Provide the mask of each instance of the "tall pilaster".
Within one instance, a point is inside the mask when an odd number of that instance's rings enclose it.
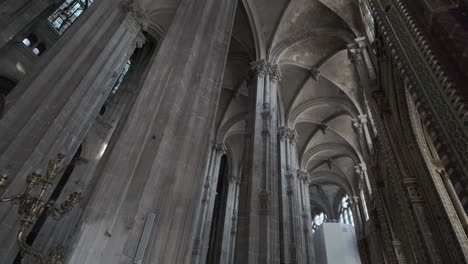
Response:
[[[202,198],[201,203],[200,215],[198,219],[194,241],[192,263],[205,263],[206,261],[209,244],[211,226],[212,222],[214,206],[217,193],[216,192],[218,181],[224,179],[219,179],[219,174],[221,158],[226,152],[226,146],[222,143],[215,143],[212,147],[207,168],[207,174],[204,181]]]
[[[251,127],[252,131],[250,143],[250,153],[246,162],[250,164],[241,184],[238,221],[238,229],[236,245],[235,263],[278,264],[280,259],[279,234],[279,215],[277,153],[277,83],[279,79],[279,70],[264,60],[252,63],[253,69],[256,70],[254,103],[252,107]]]
[[[216,0],[181,0],[170,26],[150,67],[149,73],[117,143],[109,157],[100,180],[84,214],[84,218],[77,231],[75,246],[66,263],[125,263],[136,261],[147,263],[190,263],[193,257],[194,238],[197,230],[197,220],[201,215],[202,196],[206,177],[205,173],[217,104],[221,90],[222,78],[229,46],[237,1],[233,0],[220,1]],[[152,229],[143,234],[145,220],[152,214],[156,215]],[[140,236],[149,236],[148,244],[139,244]],[[146,253],[135,260],[138,247]]]
[[[362,179],[365,183],[369,196],[373,195],[372,194],[372,188],[367,170],[367,165],[364,163],[360,163],[355,166],[355,170],[357,175],[358,175],[360,180]]]
[[[282,127],[278,130],[280,153],[281,171],[280,169],[281,183],[280,189],[281,191],[281,208],[282,238],[282,256],[284,263],[308,263],[306,251],[307,241],[305,237],[304,226],[302,215],[302,207],[301,203],[302,195],[301,179],[297,175],[297,168],[296,145],[298,138],[297,132],[292,128]]]
[[[17,193],[22,189],[26,177],[32,170],[45,168],[48,160],[62,152],[70,160],[83,139],[109,94],[115,81],[140,39],[139,35],[144,18],[136,14],[136,5],[122,5],[110,0],[103,0],[84,13],[79,23],[75,24],[44,56],[38,71],[21,82],[7,99],[7,110],[0,122],[0,168],[7,169],[11,181],[5,191],[6,194]],[[0,245],[0,260],[10,261],[17,253],[15,235],[18,218],[16,212],[7,205],[0,205]]]
[[[353,118],[352,123],[353,121],[353,126],[359,137],[360,143],[361,141],[361,146],[363,151],[365,150],[367,154],[367,156],[372,156],[374,152],[373,144],[371,134],[369,128],[369,124],[367,115],[360,115],[355,118]]]
[[[312,234],[312,217],[311,212],[310,199],[309,186],[311,179],[309,172],[305,171],[297,171],[297,175],[299,180],[300,188],[301,205],[302,229],[301,231],[304,233],[303,239],[304,239],[304,251],[306,262],[304,263],[314,263],[315,259],[315,255]]]

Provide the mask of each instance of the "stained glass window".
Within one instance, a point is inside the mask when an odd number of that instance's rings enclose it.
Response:
[[[359,1],[361,12],[366,30],[367,35],[370,43],[374,42],[375,36],[375,24],[374,19],[370,10],[367,0],[359,0]]]
[[[367,205],[365,197],[364,192],[365,191],[361,190],[360,194],[363,208],[365,216],[365,219],[366,221],[369,220],[369,216],[368,212]]]
[[[349,197],[348,195],[344,195],[339,205],[339,221],[342,223],[346,224],[350,224],[354,226],[354,222],[352,210],[350,202]]]
[[[52,26],[59,34],[63,34],[87,8],[91,6],[94,0],[67,0],[47,19]]]
[[[315,232],[327,219],[327,217],[325,213],[323,212],[319,212],[321,213],[316,214],[311,218],[313,219],[312,228],[313,232],[315,233]]]
[[[131,65],[131,63],[130,59],[129,59],[124,67],[123,71],[120,74],[111,92],[111,94],[116,94],[125,77],[128,72],[129,69]]]

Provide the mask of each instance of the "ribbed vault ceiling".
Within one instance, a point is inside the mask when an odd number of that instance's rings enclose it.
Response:
[[[240,0],[238,8],[217,116],[218,137],[223,140],[231,151],[230,155],[242,155],[243,151],[239,147],[243,142],[245,130],[245,117],[248,110],[248,78],[249,62],[260,59],[265,59],[279,66],[282,77],[278,87],[279,114],[280,126],[288,126],[296,129],[298,134],[297,151],[300,169],[309,171],[313,178],[313,183],[310,188],[312,202],[326,211],[325,205],[331,206],[340,190],[345,190],[350,195],[356,195],[358,181],[355,175],[355,166],[362,161],[360,146],[352,125],[352,119],[361,113],[357,95],[358,83],[357,74],[347,55],[346,46],[360,35],[360,18],[357,0]],[[166,30],[177,7],[179,0],[140,0],[149,12],[152,27],[162,32]],[[239,165],[242,158],[238,156],[230,158]]]

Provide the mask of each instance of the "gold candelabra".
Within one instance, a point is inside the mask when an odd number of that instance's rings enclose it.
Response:
[[[26,179],[26,185],[22,193],[8,197],[0,197],[0,202],[10,202],[14,205],[18,205],[18,213],[20,216],[20,227],[17,234],[17,242],[21,250],[21,254],[29,255],[39,259],[41,264],[63,264],[64,250],[62,246],[58,246],[53,249],[46,255],[35,249],[26,242],[27,231],[44,212],[55,220],[59,220],[72,210],[75,205],[81,200],[81,193],[77,192],[71,193],[66,200],[57,206],[55,201],[45,201],[47,190],[54,185],[54,180],[62,174],[66,167],[64,160],[65,156],[62,154],[58,154],[57,159],[49,161],[47,173],[44,178],[40,173],[36,172],[31,173]],[[8,179],[7,175],[0,175],[0,188],[5,187],[7,183]]]

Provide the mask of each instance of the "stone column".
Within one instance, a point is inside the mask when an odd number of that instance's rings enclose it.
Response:
[[[304,233],[304,252],[306,260],[305,264],[306,263],[314,263],[315,259],[314,247],[312,235],[312,219],[310,203],[310,195],[309,191],[310,177],[309,173],[306,171],[298,171],[297,173],[300,180],[301,196],[301,212],[303,227],[302,225],[302,230]]]
[[[146,75],[148,66],[152,56],[155,52],[156,47],[150,44],[145,46],[132,56],[132,65],[121,86],[117,93],[106,101],[107,109],[104,119],[99,115],[93,123],[93,126],[87,134],[82,147],[82,152],[78,161],[76,161],[74,170],[57,200],[62,202],[72,192],[76,190],[81,190],[83,194],[83,198],[80,204],[69,214],[63,219],[56,221],[49,217],[45,222],[33,243],[35,249],[39,249],[43,252],[47,252],[52,248],[58,245],[63,245],[66,249],[70,242],[70,238],[81,216],[87,200],[92,193],[96,183],[101,175],[101,168],[100,164],[105,164],[108,154],[106,153],[111,152],[119,137],[119,134],[139,91],[143,80]],[[109,101],[115,100],[114,105],[109,105]]]
[[[197,229],[194,241],[194,243],[192,263],[205,263],[206,261],[210,237],[210,233],[212,222],[214,206],[217,193],[216,192],[218,181],[224,179],[219,179],[220,171],[220,164],[222,156],[226,153],[226,146],[222,143],[217,143],[212,146],[207,172],[204,182],[205,181],[201,203],[200,216],[197,222]]]
[[[51,7],[58,6],[65,0],[6,0],[0,4],[0,48],[1,48],[25,29],[28,25],[32,23],[45,11]]]
[[[468,233],[468,219],[462,204],[461,203],[456,191],[447,173],[444,169],[440,169],[436,171],[441,177],[445,187],[459,218],[464,230],[467,235]]]
[[[352,208],[353,213],[356,217],[354,222],[356,227],[360,228],[356,232],[358,240],[364,236],[365,232],[364,233],[365,228],[364,226],[365,222],[362,211],[361,205],[359,201],[359,196],[353,196],[349,198],[350,200],[350,204]]]
[[[360,143],[361,143],[361,148],[364,150],[362,151],[366,150],[366,154],[367,152],[369,156],[372,156],[374,152],[373,144],[368,122],[367,115],[360,115],[355,118],[352,119],[353,125],[357,134],[358,134]]]
[[[304,263],[306,260],[306,254],[304,254],[304,248],[305,242],[304,238],[303,225],[301,215],[301,190],[300,181],[296,174],[297,170],[296,144],[298,136],[296,130],[282,126],[278,131],[278,135],[280,140],[280,154],[281,168],[280,172],[281,176],[281,202],[282,206],[281,217],[281,221],[283,228],[282,237],[283,245],[282,249],[283,261],[286,263]]]
[[[202,196],[205,182],[205,173],[217,104],[221,90],[223,73],[229,47],[237,0],[220,1],[216,0],[181,0],[170,26],[150,67],[149,73],[117,143],[109,158],[95,192],[84,214],[84,218],[77,231],[75,245],[66,263],[128,263],[134,260],[146,217],[153,212],[156,216],[142,263],[191,263],[197,220],[201,215]]]
[[[246,174],[242,180],[239,201],[238,229],[236,245],[235,263],[264,264],[279,264],[279,218],[277,146],[277,95],[276,88],[279,77],[278,68],[262,60],[251,64],[256,71],[255,86],[252,90],[256,93],[251,97],[255,99],[252,106],[252,114],[249,125],[251,130],[250,148],[247,158]]]
[[[232,175],[229,179],[228,193],[224,226],[223,231],[222,251],[221,252],[220,263],[224,263],[228,264],[233,263],[233,253],[236,235],[237,215],[236,217],[237,212],[238,190],[240,182],[240,177]],[[233,173],[238,174],[237,170]]]
[[[367,165],[364,163],[360,163],[362,164],[357,164],[355,167],[356,172],[359,176],[360,178],[364,179],[367,189],[369,196],[372,196],[372,189],[369,178],[367,170]]]
[[[355,39],[354,43],[348,44],[348,56],[351,61],[355,66],[359,76],[360,84],[362,89],[359,93],[359,99],[361,106],[365,107],[366,111],[366,115],[361,115],[365,120],[366,124],[365,129],[367,130],[366,135],[366,139],[372,150],[372,139],[377,133],[377,132],[373,118],[369,108],[365,90],[371,92],[376,90],[377,84],[377,79],[374,67],[368,49],[368,40],[364,37],[359,38]],[[367,124],[367,119],[369,119],[369,124]],[[372,156],[373,150],[370,151]],[[357,119],[362,119],[361,116]],[[369,125],[371,126],[369,129]]]
[[[5,191],[6,195],[19,192],[24,185],[26,176],[33,170],[45,168],[48,160],[54,157],[60,152],[66,154],[69,161],[75,152],[109,94],[113,84],[139,41],[138,35],[141,29],[143,18],[136,13],[136,6],[121,5],[109,0],[102,0],[80,18],[80,22],[73,27],[44,55],[43,64],[36,73],[32,74],[18,85],[7,99],[7,111],[0,122],[0,168],[6,168],[9,172],[10,182]],[[10,262],[17,252],[15,239],[18,216],[10,205],[0,205],[0,245],[0,259]]]

